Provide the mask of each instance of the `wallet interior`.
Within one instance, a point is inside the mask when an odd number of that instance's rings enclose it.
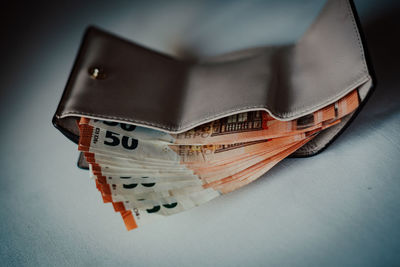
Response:
[[[54,125],[73,141],[78,143],[79,135],[76,119],[82,116],[93,118],[133,124],[171,133],[179,133],[216,119],[243,112],[257,110],[267,111],[275,119],[287,121],[304,116],[335,102],[353,90],[358,89],[360,101],[364,103],[373,85],[353,4],[347,0],[329,0],[311,26],[297,42],[289,45],[260,47],[191,62],[177,59],[141,46],[94,27],[89,27],[85,34],[75,63],[53,120]],[[308,156],[316,154],[328,145],[351,121],[351,116],[342,120],[342,122],[322,132],[318,136],[294,153],[293,156]]]

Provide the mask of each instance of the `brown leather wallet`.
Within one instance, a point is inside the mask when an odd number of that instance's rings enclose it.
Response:
[[[253,48],[191,62],[177,59],[143,47],[94,27],[87,29],[65,89],[53,119],[53,124],[66,136],[77,144],[79,137],[76,119],[82,116],[137,125],[171,133],[183,132],[201,124],[230,115],[247,111],[262,110],[269,112],[276,120],[291,120],[304,116],[335,102],[357,87],[361,103],[365,102],[372,88],[373,82],[371,71],[366,59],[365,52],[353,3],[348,0],[330,0],[305,34],[296,42],[290,45]],[[342,122],[322,132],[318,136],[291,155],[297,157],[314,155],[327,146],[350,122],[357,112],[350,117],[344,118]],[[88,167],[81,156],[78,166]]]

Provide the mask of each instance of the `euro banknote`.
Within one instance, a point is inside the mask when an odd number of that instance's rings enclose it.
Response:
[[[277,119],[264,110],[243,112],[205,123],[185,132],[173,133],[120,122],[82,117],[77,121],[80,132],[80,136],[78,148],[84,155],[90,166],[90,171],[104,203],[112,203],[114,210],[120,214],[128,230],[134,229],[148,223],[204,204],[219,196],[237,190],[262,176],[281,161],[312,140],[322,132],[340,122],[344,117],[349,116],[356,110],[359,104],[358,92],[355,90],[335,102],[320,109],[292,120]]]

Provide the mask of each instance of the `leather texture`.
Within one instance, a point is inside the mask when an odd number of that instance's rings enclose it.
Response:
[[[366,63],[363,46],[350,2],[346,0],[329,0],[318,17],[300,40],[293,44],[281,46],[253,48],[195,62],[186,62],[148,49],[94,27],[88,28],[63,95],[53,120],[54,125],[73,141],[77,142],[79,133],[75,120],[81,116],[134,124],[172,133],[182,132],[209,121],[237,113],[253,110],[265,110],[275,118],[281,120],[292,120],[308,114],[334,102],[358,87],[361,101],[364,101],[372,87],[372,79]],[[294,154],[298,156],[308,156],[316,153],[325,147],[341,130],[349,120],[345,121],[325,131]],[[101,71],[101,79],[95,79],[90,75],[94,67]]]

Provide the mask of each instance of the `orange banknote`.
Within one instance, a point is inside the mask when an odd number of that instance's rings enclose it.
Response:
[[[210,122],[183,133],[173,134],[128,124],[84,118],[79,120],[80,137],[78,149],[82,151],[89,165],[97,187],[105,203],[112,203],[115,211],[120,213],[128,230],[134,229],[164,216],[178,213],[205,203],[219,196],[233,191],[259,178],[279,162],[315,138],[320,132],[341,122],[342,118],[352,113],[359,105],[358,91],[354,91],[332,104],[310,114],[291,121],[276,120],[264,111],[249,111]]]

